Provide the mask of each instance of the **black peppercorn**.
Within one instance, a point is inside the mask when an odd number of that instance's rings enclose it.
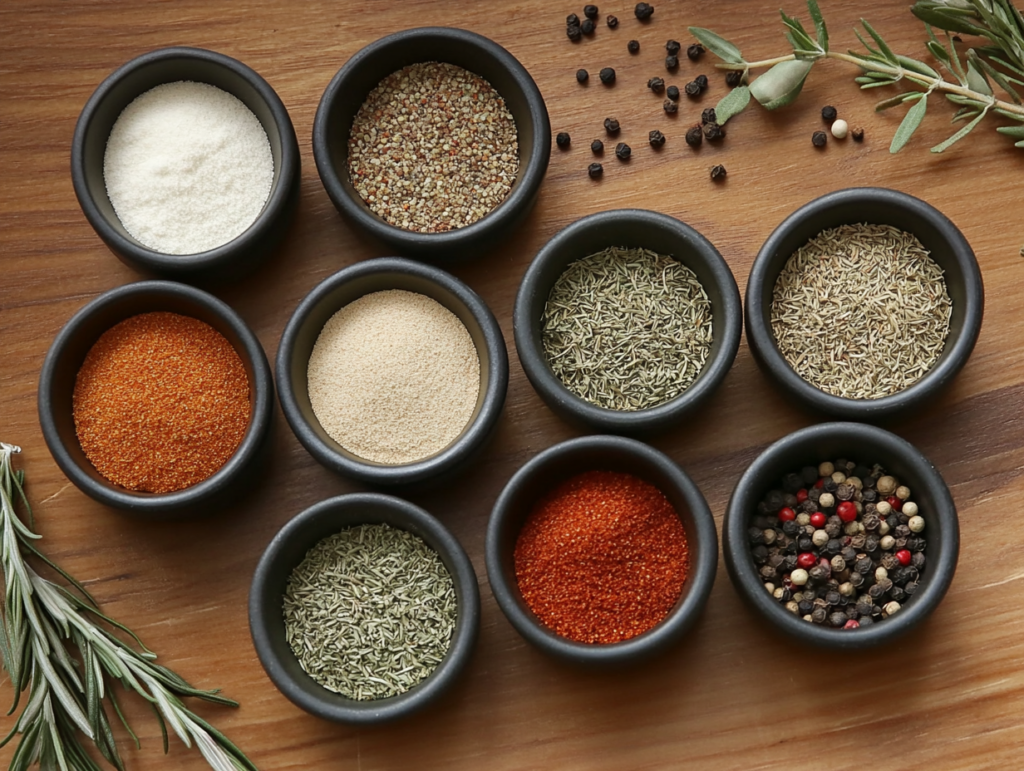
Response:
[[[794,520],[790,520],[783,523],[782,528],[785,535],[789,537],[795,537],[799,531],[800,527]],[[687,141],[690,142],[688,133]],[[700,140],[696,144],[700,145]]]
[[[589,72],[585,69],[579,69],[576,73],[576,79],[578,83],[582,84],[587,82],[589,78]]]
[[[925,554],[921,552],[917,552],[912,555],[912,565],[920,571],[924,567],[926,560]]]
[[[678,57],[674,55],[666,56],[665,63],[666,69],[669,71],[674,71],[678,68],[679,64]]]
[[[677,113],[678,109],[678,104],[671,100],[665,100],[663,104],[663,109],[666,114],[673,115]]]
[[[765,565],[760,568],[760,574],[764,580],[769,581],[773,580],[777,578],[777,570],[769,565]]]
[[[600,139],[596,139],[590,145],[591,149],[594,154],[602,154],[604,149],[603,143]]]
[[[737,87],[742,84],[742,72],[738,70],[732,70],[726,73],[726,85],[732,88]]]
[[[814,547],[813,542],[811,538],[806,536],[802,536],[797,539],[797,547],[800,552],[807,552],[811,551]]]
[[[828,105],[822,108],[821,113],[823,120],[830,123],[837,118],[837,110],[834,106]]]
[[[798,606],[800,611],[802,615],[806,615],[812,612],[814,605],[812,601],[806,599],[799,601]]]
[[[612,29],[616,29],[619,23],[617,17],[613,15],[609,15],[606,20],[607,26]]]
[[[710,176],[713,181],[722,181],[727,175],[727,171],[725,167],[719,164],[712,167],[710,171]]]
[[[568,132],[562,132],[557,134],[556,138],[556,142],[557,146],[564,149],[569,147],[571,143],[571,138]]]
[[[812,143],[814,147],[818,148],[822,148],[826,146],[827,140],[827,134],[823,131],[817,131],[812,134]]]
[[[704,128],[705,137],[710,141],[715,141],[723,139],[725,136],[725,129],[716,123],[709,123]]]
[[[708,79],[706,75],[701,74],[696,77],[694,81],[702,91],[706,90],[709,84]]]
[[[752,545],[763,544],[764,542],[764,531],[756,527],[750,527],[748,530],[748,540]]]
[[[695,43],[688,46],[687,51],[687,55],[690,60],[696,61],[702,56],[705,51],[704,47],[699,43]]]
[[[687,96],[691,98],[695,98],[700,95],[701,91],[700,87],[695,81],[691,81],[685,85],[684,90]]]
[[[751,550],[751,554],[756,564],[761,565],[768,563],[768,548],[763,544],[755,545]],[[777,568],[778,564],[773,564],[772,567]]]
[[[638,20],[645,21],[649,20],[654,12],[654,7],[644,2],[636,4],[634,11],[635,15]]]
[[[658,94],[662,93],[665,89],[665,84],[663,79],[659,77],[653,77],[647,82],[647,87],[655,93]]]
[[[834,494],[838,488],[838,484],[834,479],[828,478],[823,482],[822,489],[826,492],[832,493]]]
[[[588,174],[591,179],[596,179],[602,176],[603,172],[603,168],[602,164],[594,162],[588,166]]]
[[[790,494],[794,494],[802,488],[802,482],[798,474],[791,473],[785,475],[782,480],[782,484],[784,492]],[[713,116],[710,121],[705,119],[709,112],[714,116],[714,111],[711,107],[709,110],[705,110],[702,119],[702,123],[715,122]]]
[[[714,107],[703,110],[701,120],[702,124],[717,123],[717,118],[715,109]],[[799,490],[802,486],[802,480],[799,475],[794,474],[791,476],[795,477]]]
[[[615,82],[616,76],[615,70],[609,66],[600,70],[599,76],[602,83],[606,85],[611,85]]]
[[[680,92],[677,86],[673,85],[667,88],[667,94],[668,98],[674,101],[678,101],[680,96]]]
[[[631,153],[631,149],[629,145],[624,143],[617,143],[615,151],[616,157],[623,161],[629,160]]]
[[[851,136],[855,142],[862,142],[864,138],[864,128],[856,128],[851,132]]]
[[[599,13],[597,5],[589,4],[585,5],[583,11],[585,16],[589,19],[597,19]]]
[[[670,55],[674,55],[678,54],[681,49],[681,44],[677,41],[669,39],[666,43],[665,47],[668,54]]]
[[[567,26],[579,26],[580,22],[578,15],[574,13],[570,13],[566,18],[566,22]]]
[[[620,129],[620,125],[616,118],[606,118],[604,122],[604,128],[609,135],[615,135],[619,133]]]
[[[771,490],[764,498],[770,512],[778,512],[784,505],[783,497],[784,493],[780,490]]]
[[[830,625],[835,628],[840,628],[844,626],[848,619],[846,615],[840,611],[836,611],[831,614],[828,620]]]
[[[596,27],[595,23],[592,19],[588,18],[582,21],[581,25],[581,29],[582,33],[588,36],[594,34]]]
[[[573,41],[577,41],[581,39],[582,35],[581,27],[578,25],[568,25],[566,29],[566,33],[568,38]]]
[[[652,147],[659,148],[665,145],[666,138],[660,130],[653,130],[649,132],[649,142]]]
[[[627,44],[627,49],[629,53],[634,54],[638,53],[640,49],[640,45],[639,41],[635,40],[630,40]]]

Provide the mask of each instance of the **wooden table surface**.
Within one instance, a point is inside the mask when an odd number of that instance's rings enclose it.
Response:
[[[574,46],[564,37],[564,15],[581,7],[533,0],[503,2],[199,2],[7,0],[0,16],[0,440],[20,445],[45,551],[88,586],[108,613],[135,629],[168,665],[199,687],[221,687],[241,708],[197,707],[262,769],[445,769],[863,768],[1020,768],[1024,733],[1024,619],[1021,615],[1024,533],[1018,522],[1024,489],[1024,274],[1021,188],[1024,154],[987,126],[943,156],[927,150],[950,133],[951,106],[936,98],[922,129],[902,155],[890,156],[887,147],[901,115],[873,113],[873,95],[857,91],[850,66],[832,61],[816,67],[798,103],[773,115],[753,107],[730,123],[726,142],[694,153],[682,140],[687,127],[726,91],[710,55],[667,79],[680,85],[704,71],[712,86],[699,106],[683,99],[680,117],[668,118],[644,86],[649,76],[662,75],[665,39],[689,42],[686,25],[708,26],[735,40],[749,57],[766,58],[787,52],[774,0],[657,2],[653,22],[640,26],[629,3],[600,9],[618,14],[621,25]],[[318,180],[309,143],[320,94],[338,68],[357,50],[386,33],[425,24],[459,26],[483,33],[509,49],[531,71],[546,99],[553,130],[572,132],[572,150],[555,150],[537,205],[525,225],[501,248],[453,271],[482,295],[496,314],[510,348],[511,386],[495,440],[474,469],[443,491],[409,496],[442,519],[465,545],[479,576],[483,606],[479,648],[464,677],[433,709],[393,726],[357,730],[312,718],[288,702],[265,677],[249,637],[246,602],[251,574],[265,545],[287,520],[318,500],[361,488],[319,466],[300,446],[277,410],[272,471],[247,499],[208,521],[164,524],[137,522],[91,501],[63,477],[43,443],[36,412],[36,389],[42,358],[64,321],[102,291],[143,278],[113,257],[88,225],[73,195],[68,154],[77,115],[94,88],[116,67],[147,50],[170,45],[200,45],[240,59],[265,76],[288,107],[300,141],[303,168],[299,211],[284,246],[255,276],[216,291],[248,321],[273,360],[284,324],[299,301],[318,281],[359,260],[386,254],[340,219]],[[490,507],[513,471],[544,447],[579,434],[554,416],[531,389],[514,354],[511,317],[516,287],[533,254],[558,230],[585,214],[624,206],[664,211],[694,226],[718,246],[743,289],[758,247],[785,216],[820,193],[860,185],[884,185],[917,195],[941,209],[960,227],[977,252],[987,290],[985,321],[974,354],[951,388],[922,415],[888,426],[920,447],[946,477],[959,509],[963,536],[959,569],[946,600],[919,630],[882,650],[843,655],[809,651],[777,636],[744,607],[721,565],[705,616],[672,652],[635,670],[611,673],[581,672],[541,655],[516,634],[495,604],[487,582],[482,545]],[[744,342],[724,385],[699,417],[653,442],[680,463],[702,489],[719,524],[730,492],[747,464],[769,443],[816,420],[787,402],[756,367]],[[864,15],[903,53],[925,57],[924,29],[902,2],[822,2],[837,50],[857,46],[852,27]],[[207,769],[200,755],[172,740],[170,757],[162,757],[158,726],[139,699],[126,699],[142,749],[120,736],[129,769]],[[589,146],[607,116],[618,116],[635,156],[627,167],[606,154],[603,181],[588,180]],[[835,142],[816,152],[809,140],[827,103],[867,133],[865,143]],[[577,86],[574,71],[611,66],[619,72],[615,88]],[[729,170],[725,184],[711,184],[707,168],[721,161]],[[654,127],[669,137],[657,156],[645,142]],[[642,41],[637,57],[625,53],[630,38]],[[785,10],[807,16],[794,0]]]

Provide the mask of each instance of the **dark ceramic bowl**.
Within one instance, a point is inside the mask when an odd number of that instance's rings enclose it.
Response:
[[[508,359],[503,336],[493,314],[481,298],[466,285],[445,271],[403,258],[379,258],[354,264],[321,282],[302,301],[292,315],[283,333],[277,354],[276,371],[281,405],[287,421],[301,443],[319,463],[338,473],[378,485],[405,485],[448,477],[473,460],[493,431],[503,407],[508,384]],[[474,414],[461,434],[444,450],[423,460],[401,465],[386,465],[362,458],[348,451],[328,435],[314,414],[308,392],[307,369],[313,347],[326,322],[342,307],[366,294],[391,289],[405,290],[428,296],[452,312],[466,327],[475,345],[480,362],[480,390]]]
[[[815,199],[787,218],[770,236],[757,255],[747,283],[745,313],[747,340],[758,364],[788,395],[810,410],[846,419],[874,422],[908,414],[939,393],[965,365],[972,352],[981,327],[984,307],[984,292],[980,270],[971,247],[957,227],[936,208],[902,192],[880,188],[854,188],[831,193]],[[939,360],[921,380],[895,395],[869,400],[857,400],[830,395],[807,382],[789,365],[776,346],[770,320],[773,290],[780,272],[794,252],[825,229],[859,223],[890,225],[915,235],[943,270],[952,306],[949,335]]]
[[[913,445],[892,433],[870,425],[838,422],[815,425],[788,435],[765,450],[740,478],[729,502],[723,526],[723,552],[729,575],[736,589],[749,606],[776,629],[796,639],[812,645],[839,650],[861,649],[887,643],[919,625],[939,604],[950,585],[956,569],[960,542],[958,517],[952,497],[940,473]],[[752,559],[747,532],[759,502],[768,491],[779,487],[783,475],[842,456],[866,465],[878,463],[911,489],[913,498],[926,522],[926,562],[917,591],[895,615],[868,626],[849,630],[820,626],[797,617],[769,595]]]
[[[168,281],[144,281],[118,287],[102,294],[76,313],[63,327],[52,344],[43,363],[38,390],[38,411],[44,438],[59,468],[79,489],[97,501],[143,518],[158,519],[198,516],[234,502],[257,482],[265,461],[274,402],[274,390],[270,367],[259,341],[239,315],[223,302],[199,289]],[[157,494],[128,491],[102,477],[87,459],[78,441],[71,408],[76,377],[89,350],[101,335],[116,324],[137,314],[166,310],[206,322],[227,339],[239,355],[249,379],[251,414],[249,426],[238,448],[222,468],[202,482],[177,492]]]
[[[585,666],[604,667],[633,664],[665,651],[681,639],[699,619],[712,588],[717,568],[718,544],[714,521],[705,499],[690,478],[668,456],[637,440],[614,436],[589,436],[560,443],[539,454],[518,470],[504,488],[492,510],[486,537],[486,566],[493,594],[511,624],[526,640],[551,656]],[[690,559],[689,571],[679,600],[668,616],[652,629],[627,641],[610,644],[581,644],[561,636],[544,626],[524,601],[514,571],[514,551],[518,535],[534,506],[542,497],[567,479],[592,469],[622,472],[637,476],[661,490],[678,513],[687,534]]]
[[[456,538],[435,518],[422,509],[396,497],[378,494],[351,494],[333,498],[314,505],[288,522],[271,541],[256,568],[249,595],[250,629],[257,654],[270,679],[285,696],[303,710],[322,718],[355,725],[378,724],[405,717],[435,701],[457,680],[471,658],[478,633],[480,610],[479,589],[472,565]],[[430,676],[402,695],[370,701],[357,701],[328,690],[317,683],[302,669],[285,637],[282,600],[289,575],[315,544],[347,527],[383,523],[415,534],[437,552],[454,581],[458,607],[458,616],[449,652]]]
[[[667,429],[698,409],[720,385],[733,363],[739,343],[742,324],[740,297],[735,280],[728,266],[712,243],[689,226],[667,215],[643,210],[613,210],[592,215],[577,221],[556,234],[538,253],[521,281],[514,309],[514,334],[518,357],[530,382],[550,408],[569,422],[606,432],[644,436]],[[541,324],[545,305],[552,287],[572,262],[612,246],[643,248],[671,256],[693,270],[712,303],[713,342],[707,362],[697,379],[678,397],[655,407],[631,412],[611,410],[590,403],[571,392],[551,370],[543,349]]]
[[[354,224],[395,251],[411,257],[441,262],[474,257],[500,243],[533,207],[549,162],[551,138],[549,119],[543,97],[527,70],[505,49],[481,35],[455,28],[429,27],[400,31],[378,40],[355,54],[337,73],[324,92],[316,113],[313,132],[313,152],[320,178],[335,207]],[[488,81],[503,98],[517,125],[520,164],[518,176],[506,200],[474,224],[447,233],[420,234],[391,225],[369,209],[352,186],[348,172],[347,147],[353,120],[369,93],[388,75],[412,64],[432,61],[450,63],[476,73]]]
[[[174,47],[155,50],[129,61],[105,79],[86,103],[75,128],[71,156],[72,182],[82,210],[95,231],[120,260],[143,273],[189,281],[208,282],[237,279],[255,269],[283,239],[299,198],[300,158],[295,133],[287,111],[272,87],[251,68],[228,56],[198,48]],[[179,81],[203,82],[228,92],[243,102],[262,124],[270,144],[274,166],[274,176],[268,200],[252,225],[236,238],[217,248],[191,255],[168,255],[144,246],[125,230],[114,210],[106,191],[103,168],[107,139],[120,114],[136,97],[159,85]]]

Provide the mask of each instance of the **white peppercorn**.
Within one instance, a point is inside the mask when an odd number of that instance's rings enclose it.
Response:
[[[845,474],[840,471],[836,471],[830,475],[832,479],[837,485],[845,482],[847,478]]]
[[[883,500],[884,501],[879,501],[876,505],[876,510],[879,516],[883,517],[887,517],[892,511],[892,507],[888,502]]]
[[[876,487],[879,493],[887,496],[892,494],[895,490],[897,486],[896,481],[892,476],[886,475],[878,479]]]
[[[856,592],[855,588],[851,582],[847,581],[839,585],[838,590],[842,596],[847,597],[852,597]]]
[[[906,485],[901,485],[895,489],[895,496],[899,498],[900,500],[905,501],[910,497],[911,493],[910,489]]]
[[[844,533],[849,536],[853,536],[858,535],[861,531],[861,524],[855,521],[851,521],[844,526]]]
[[[925,521],[923,517],[919,516],[912,516],[907,524],[912,533],[921,533],[925,528]]]
[[[823,530],[814,530],[812,537],[812,541],[816,547],[823,547],[829,540],[828,534]]]
[[[831,134],[837,139],[843,139],[847,136],[849,129],[847,121],[840,119],[834,121],[831,127]]]
[[[802,586],[807,583],[809,576],[807,571],[801,568],[794,569],[790,576],[790,580],[793,585]]]
[[[835,500],[834,496],[830,493],[822,493],[819,499],[819,505],[823,508],[829,508],[835,506]]]
[[[885,535],[879,540],[879,545],[883,550],[888,551],[892,549],[895,543],[895,538],[890,535]]]
[[[764,544],[770,546],[775,542],[777,538],[777,532],[773,528],[769,528],[764,530]]]
[[[917,515],[919,510],[918,505],[914,502],[910,501],[906,501],[903,505],[901,510],[903,514],[907,515],[909,517],[913,517]]]
[[[901,608],[900,602],[895,601],[891,601],[885,605],[883,609],[883,613],[888,616],[891,616],[898,612]]]
[[[804,512],[800,512],[796,517],[796,522],[799,526],[804,527],[810,524],[810,515]]]
[[[891,529],[887,522],[881,519],[878,529],[878,533],[880,536],[884,536],[888,534]]]
[[[799,606],[797,602],[791,600],[785,607],[789,611],[794,614],[799,614]]]
[[[860,478],[855,476],[851,476],[846,479],[846,483],[853,486],[858,491],[863,489],[863,482]]]
[[[879,582],[888,577],[888,571],[883,567],[879,567],[874,571],[875,579],[876,583]]]
[[[832,475],[835,471],[834,465],[830,462],[827,461],[820,464],[818,468],[818,472],[819,476],[823,477],[827,477]]]

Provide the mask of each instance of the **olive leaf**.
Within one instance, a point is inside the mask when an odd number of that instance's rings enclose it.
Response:
[[[737,64],[746,64],[739,49],[733,44],[710,30],[697,27],[689,27],[689,32],[708,50],[727,62]]]
[[[797,98],[813,65],[811,60],[791,60],[778,63],[755,80],[749,87],[750,95],[768,110],[773,110],[789,104]]]
[[[748,106],[750,99],[750,89],[746,86],[740,86],[735,88],[719,101],[715,108],[716,121],[719,125],[723,125],[732,117],[741,112]]]
[[[890,153],[894,154],[899,152],[907,143],[920,125],[925,115],[927,103],[927,94],[922,93],[920,97],[907,113],[897,130],[890,145]]]

